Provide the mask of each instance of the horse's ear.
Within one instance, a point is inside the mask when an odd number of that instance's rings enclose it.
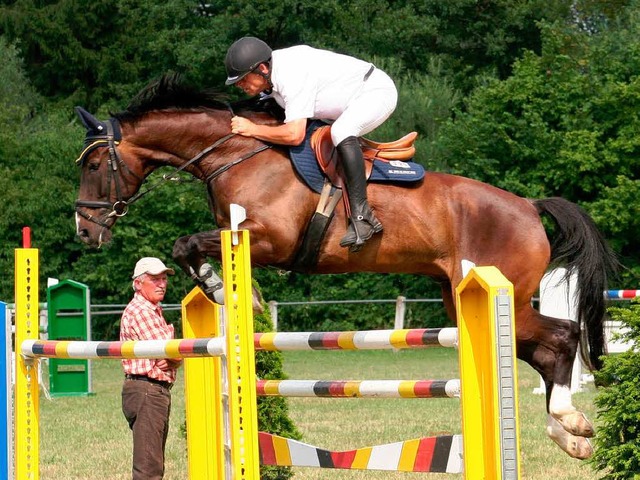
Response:
[[[76,106],[75,110],[85,128],[89,131],[99,132],[103,130],[103,124],[92,115],[80,106]]]

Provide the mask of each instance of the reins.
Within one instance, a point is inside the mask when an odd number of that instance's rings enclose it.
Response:
[[[121,217],[127,214],[129,206],[164,183],[173,179],[181,172],[200,161],[221,145],[237,135],[233,133],[225,135],[209,146],[204,149],[178,168],[144,190],[137,193],[127,200],[123,200],[121,183],[122,175],[116,175],[119,164],[132,175],[142,182],[145,180],[130,170],[120,156],[117,148],[118,142],[114,137],[114,128],[113,123],[117,120],[111,119],[106,123],[107,129],[106,135],[98,135],[87,137],[85,143],[87,144],[76,163],[81,164],[90,151],[98,147],[107,146],[109,154],[107,172],[107,190],[106,199],[110,197],[112,183],[114,183],[116,194],[116,201],[112,203],[108,201],[96,201],[80,200],[76,201],[76,211],[78,215],[105,228],[109,228],[108,220],[112,217]],[[207,184],[231,168],[265,150],[271,148],[271,145],[264,144],[258,148],[218,168],[203,180]],[[94,209],[98,208],[111,209],[109,213],[100,217],[96,217],[82,210],[81,207]],[[232,115],[234,115],[231,105],[227,105]]]
[[[226,164],[222,166],[205,178],[204,183],[207,184],[222,174],[236,165],[257,154],[267,149],[272,148],[272,145],[265,144],[257,149],[243,156],[238,159]],[[232,117],[232,118],[236,115],[231,104],[227,102],[226,105]],[[234,134],[230,134],[231,136],[236,135]]]
[[[203,150],[184,164],[171,173],[162,177],[159,181],[150,186],[145,190],[137,193],[126,202],[129,205],[140,199],[148,193],[166,182],[171,180],[177,176],[182,171],[199,161],[228,140],[237,134],[228,134],[219,139],[213,144]]]
[[[236,165],[259,153],[273,147],[270,145],[265,144],[251,152],[248,153],[239,158],[220,167],[208,176],[207,176],[204,183],[208,183]]]

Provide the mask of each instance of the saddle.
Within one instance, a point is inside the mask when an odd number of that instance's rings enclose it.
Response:
[[[370,178],[373,167],[373,160],[387,162],[395,160],[408,161],[412,159],[415,154],[415,148],[414,143],[417,137],[417,132],[412,132],[393,142],[377,142],[363,137],[359,139],[365,161],[365,177]],[[310,144],[316,156],[319,166],[335,186],[343,188],[344,184],[338,165],[338,153],[331,139],[330,124],[317,128],[311,135]]]
[[[291,266],[293,271],[307,272],[316,265],[322,242],[337,205],[342,198],[348,212],[348,195],[343,195],[344,185],[341,163],[338,159],[338,153],[331,140],[330,126],[316,120],[308,128],[304,143],[290,148],[291,159],[295,169],[305,183],[314,191],[320,194],[320,199]],[[359,140],[365,160],[365,173],[367,180],[382,183],[387,182],[397,184],[413,183],[422,179],[425,173],[423,167],[411,161],[415,153],[414,143],[417,137],[417,132],[412,132],[393,142],[378,142],[361,137]]]

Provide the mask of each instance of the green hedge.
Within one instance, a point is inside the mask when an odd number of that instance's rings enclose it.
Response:
[[[597,395],[595,402],[598,409],[599,425],[596,435],[596,449],[591,462],[595,468],[604,472],[603,480],[617,480],[639,478],[640,470],[640,303],[635,303],[629,308],[612,308],[611,313],[614,320],[622,321],[628,329],[621,338],[631,343],[633,347],[625,352],[605,357],[603,369],[595,375],[597,384],[605,385]]]

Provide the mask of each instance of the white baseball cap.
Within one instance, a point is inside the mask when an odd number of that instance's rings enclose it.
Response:
[[[134,279],[143,274],[147,273],[151,275],[158,275],[165,272],[170,275],[174,275],[175,271],[171,268],[167,267],[161,260],[155,257],[143,257],[137,262],[135,266],[134,271],[132,278]]]

